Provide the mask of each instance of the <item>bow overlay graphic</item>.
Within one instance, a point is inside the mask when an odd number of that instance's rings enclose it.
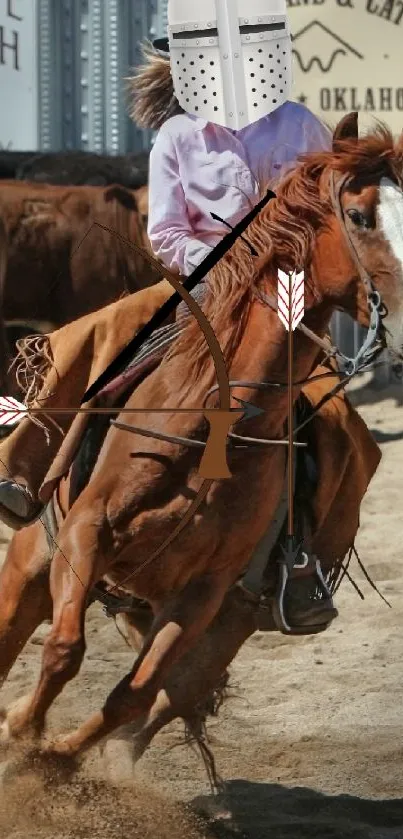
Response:
[[[214,481],[232,477],[227,462],[227,439],[230,426],[248,415],[248,403],[237,400],[242,406],[242,410],[231,408],[231,390],[224,357],[217,337],[208,319],[190,292],[222,258],[272,198],[277,196],[269,189],[263,198],[221,241],[183,283],[167,268],[159,263],[151,254],[116,232],[97,222],[93,224],[112,233],[126,245],[140,254],[173,286],[175,293],[171,296],[85,393],[81,405],[90,400],[117,375],[125,368],[154,330],[161,325],[183,299],[196,319],[206,339],[215,367],[219,392],[219,407],[210,409],[170,409],[170,413],[178,412],[202,413],[209,424],[209,434],[198,472],[203,481],[191,505],[167,539],[125,580],[121,581],[121,586],[155,559],[170,545],[193,517],[202,504],[210,488]],[[152,407],[144,409],[132,409],[137,413],[153,413]],[[99,414],[99,410],[82,408],[78,411]],[[61,412],[56,410],[47,412],[56,414]],[[252,414],[257,412],[252,406]],[[31,408],[27,413],[35,413]]]

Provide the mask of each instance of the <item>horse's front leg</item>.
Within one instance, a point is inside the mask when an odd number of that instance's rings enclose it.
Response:
[[[43,731],[47,711],[68,681],[75,677],[79,670],[85,653],[84,623],[88,596],[94,581],[103,575],[98,572],[96,563],[97,553],[93,540],[80,541],[78,550],[75,535],[76,522],[68,527],[62,528],[59,535],[58,546],[52,561],[50,573],[50,590],[53,602],[53,619],[52,628],[44,644],[41,669],[38,685],[26,705],[23,712],[14,720],[10,720],[10,733],[15,736],[31,733],[37,736]],[[90,510],[88,514],[93,519],[94,511]],[[90,526],[87,532],[92,533]]]
[[[167,604],[155,620],[141,652],[132,670],[118,685],[109,696],[102,710],[94,715],[77,730],[49,744],[49,750],[62,754],[74,755],[85,750],[122,725],[126,725],[146,715],[153,705],[173,666],[197,641],[211,622],[219,610],[228,587],[228,580],[224,575],[220,577],[206,577],[190,582],[183,591]]]
[[[0,572],[0,685],[4,681],[17,658],[33,633],[42,622],[52,617],[52,604],[49,587],[49,577],[50,559],[41,524],[36,524],[14,535],[9,547],[5,560]],[[9,743],[12,739],[13,732],[19,725],[26,712],[31,697],[23,696],[14,701],[4,709],[0,709],[0,743]]]
[[[33,633],[42,622],[51,618],[52,612],[52,605],[49,587],[50,558],[43,532],[40,524],[35,524],[13,536],[0,572],[0,685],[2,684],[21,651]]]

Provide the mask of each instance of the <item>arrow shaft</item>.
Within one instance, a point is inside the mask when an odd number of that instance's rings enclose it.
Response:
[[[294,537],[294,441],[294,431],[293,426],[294,416],[293,393],[293,355],[294,347],[292,323],[292,307],[290,304],[289,310],[288,345],[288,535],[290,539]]]
[[[64,415],[75,413],[106,415],[108,414],[123,413],[178,413],[197,414],[202,413],[206,410],[203,407],[191,409],[183,408],[173,408],[153,409],[149,408],[145,409],[117,408],[98,408],[90,409],[80,408],[58,409],[37,408],[33,409],[27,409],[26,413],[33,414]],[[231,408],[235,413],[239,413],[239,408]],[[218,408],[210,410],[222,410]]]

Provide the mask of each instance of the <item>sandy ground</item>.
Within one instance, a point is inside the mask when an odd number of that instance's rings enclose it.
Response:
[[[89,755],[79,777],[56,784],[34,774],[20,775],[0,792],[0,839],[103,837],[174,839],[235,836],[247,839],[395,839],[403,837],[402,695],[403,603],[401,500],[403,473],[403,385],[385,392],[354,391],[353,399],[383,448],[383,460],[364,502],[358,548],[366,567],[393,608],[389,608],[371,589],[354,562],[351,569],[366,598],[362,601],[347,580],[336,596],[340,617],[324,635],[292,640],[278,634],[256,634],[242,649],[232,667],[232,695],[209,729],[219,772],[227,782],[225,795],[217,799],[211,795],[200,757],[182,742],[182,724],[174,723],[161,733],[138,764],[129,790],[112,786],[97,748]],[[88,612],[88,651],[82,672],[57,701],[50,718],[51,728],[67,729],[101,704],[103,698],[128,668],[133,658],[112,623],[96,605]],[[49,627],[40,628],[25,649],[0,694],[1,705],[25,693],[37,675],[42,644]],[[8,534],[3,530],[1,547],[6,549]],[[194,820],[193,812],[202,814],[202,821]]]

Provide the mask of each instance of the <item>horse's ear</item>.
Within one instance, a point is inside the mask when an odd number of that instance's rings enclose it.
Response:
[[[333,135],[333,139],[332,143],[333,147],[333,152],[337,150],[339,142],[344,140],[351,139],[358,140],[358,112],[352,112],[343,117],[342,120],[337,125]]]

